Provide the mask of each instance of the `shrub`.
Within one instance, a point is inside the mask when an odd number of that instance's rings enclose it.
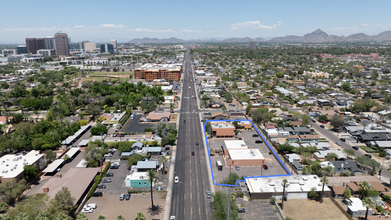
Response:
[[[110,163],[109,161],[102,173],[102,176],[104,176],[107,172],[111,165],[111,161]]]
[[[276,200],[276,198],[274,197],[270,197],[269,201],[270,199],[270,204],[273,205],[275,204]]]
[[[236,194],[237,197],[243,198],[244,196],[243,192],[241,192],[237,191]]]
[[[102,177],[103,176],[99,175],[95,177],[95,182],[91,188],[87,195],[87,199],[89,199],[95,191],[97,187],[97,186],[100,182],[102,178]]]

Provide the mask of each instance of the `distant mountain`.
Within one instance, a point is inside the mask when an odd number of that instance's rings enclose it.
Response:
[[[306,34],[302,37],[298,36],[293,36],[293,35],[282,37],[277,37],[270,40],[270,42],[287,42],[308,43],[337,42],[358,42],[379,41],[391,41],[391,31],[386,31],[379,34],[378,35],[370,36],[363,33],[353,34],[346,37],[343,36],[329,35],[323,31],[319,29],[318,29],[314,31],[314,32]]]
[[[251,41],[263,42],[280,43],[312,43],[335,42],[359,42],[382,41],[391,41],[391,31],[386,31],[381,33],[377,35],[370,36],[364,33],[359,33],[350,35],[346,37],[344,36],[329,35],[320,29],[318,29],[313,32],[305,34],[304,36],[300,36],[290,35],[283,37],[277,37],[273,38],[268,41],[260,37],[253,39],[249,37],[239,38],[231,38],[225,39],[219,38],[199,39],[185,40],[172,37],[164,39],[152,38],[138,38],[130,40],[129,43],[147,44],[150,43],[174,43],[197,42],[220,42],[235,43],[233,42],[242,43],[248,43]]]

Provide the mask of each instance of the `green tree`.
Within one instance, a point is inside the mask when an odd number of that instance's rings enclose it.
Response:
[[[115,218],[118,220],[125,220],[124,216],[120,214],[121,215],[119,215]]]
[[[327,177],[325,176],[324,175],[321,179],[322,186],[322,190],[321,194],[320,203],[323,203],[324,187],[325,185],[329,183],[329,181]]]
[[[321,122],[327,122],[328,120],[327,116],[325,115],[321,115],[318,117],[318,121]]]
[[[28,181],[30,181],[36,178],[36,177],[38,173],[38,169],[36,165],[26,165],[23,167],[25,172],[25,176]]]
[[[330,121],[330,125],[333,126],[334,129],[338,129],[345,124],[345,121],[342,117],[338,116],[333,116]]]
[[[21,195],[25,189],[26,181],[24,180],[22,180],[18,182],[15,181],[17,180],[12,180],[12,181],[0,183],[0,196],[1,200],[5,202],[10,205],[12,205],[15,203],[15,199]]]
[[[22,212],[20,213],[16,216],[15,220],[29,220],[30,219],[27,213]]]
[[[160,160],[160,161],[163,165],[162,173],[164,173],[165,167],[165,163],[167,160],[167,158],[163,155]]]
[[[368,191],[369,191],[371,187],[369,183],[365,181],[363,181],[359,183],[359,190],[358,190],[360,193],[360,198],[362,199],[366,197],[367,190]]]
[[[316,193],[316,188],[314,187],[313,186],[308,194],[309,197],[313,199],[315,199],[318,195],[317,191]]]
[[[105,216],[100,214],[97,218],[97,220],[106,220],[106,217]]]
[[[88,218],[86,214],[82,212],[78,214],[76,218],[76,220],[88,220]]]
[[[47,163],[49,163],[55,160],[57,157],[56,153],[51,150],[46,150],[45,153],[45,159]]]
[[[143,212],[137,212],[135,219],[136,220],[146,220],[146,218]]]
[[[60,212],[60,214],[59,212],[55,219],[58,220],[72,220],[72,218],[65,213],[64,212]]]
[[[343,192],[343,197],[346,201],[347,200],[351,198],[351,189],[350,191],[349,187],[345,187],[344,194]]]
[[[341,89],[347,92],[349,92],[351,89],[351,85],[348,83],[346,82],[341,85]]]
[[[294,148],[295,150],[294,146],[291,145],[287,142],[283,144],[279,144],[277,148],[280,153],[286,152],[291,153],[289,152],[293,152]]]
[[[93,116],[95,118],[101,113],[101,109],[100,106],[96,105],[92,103],[90,105],[89,103],[86,107],[86,112]]]
[[[147,173],[147,177],[150,185],[151,195],[152,211],[154,211],[154,207],[155,209],[153,202],[153,184],[157,184],[159,179],[160,179],[160,178],[157,173],[153,170],[148,170]]]
[[[7,208],[8,208],[6,203],[2,202],[0,202],[0,213],[2,213],[6,212]]]
[[[49,220],[48,216],[44,213],[42,212],[40,212],[35,219],[36,220]]]
[[[337,159],[338,159],[338,155],[334,153],[328,153],[326,156],[327,160],[331,161]]]
[[[13,208],[8,210],[7,214],[10,219],[15,219],[18,214],[21,213],[26,213],[30,218],[31,219],[37,219],[38,216],[43,217],[43,216],[47,216],[46,209],[47,211],[48,196],[43,194],[34,194],[36,195],[32,195],[28,196],[20,202]]]
[[[311,119],[312,118],[308,115],[304,114],[300,116],[302,117],[301,118],[304,126],[308,125],[310,123]]]
[[[284,179],[282,180],[283,184],[283,192],[282,197],[281,210],[283,210],[283,206],[285,198],[285,188],[288,182],[288,180],[286,179]]]
[[[367,219],[368,215],[368,209],[376,205],[375,204],[375,203],[371,198],[367,197],[362,200],[362,205],[366,208],[366,212],[365,219]]]
[[[239,174],[234,173],[230,173],[228,176],[228,178],[224,181],[222,182],[225,184],[235,185],[237,180],[238,180],[241,178],[237,175]]]
[[[70,214],[71,212],[74,208],[74,198],[72,198],[71,194],[67,187],[62,187],[62,189],[57,192],[54,198],[50,201],[48,209],[52,216],[57,216],[61,213]]]
[[[230,204],[229,209],[230,209],[229,213],[230,213],[229,219],[237,219],[238,215],[238,211],[237,210],[238,208],[235,202],[235,199],[226,193],[222,191],[218,191],[212,195],[214,203],[214,209],[212,213],[212,219],[219,219],[223,220],[227,219],[227,217],[228,199],[230,199]]]

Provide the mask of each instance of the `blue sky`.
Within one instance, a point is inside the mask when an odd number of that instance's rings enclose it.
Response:
[[[2,0],[0,5],[2,9],[2,18],[0,24],[0,43],[23,43],[26,37],[39,37],[52,36],[59,31],[66,32],[73,41],[89,40],[95,42],[107,42],[111,39],[116,39],[120,42],[125,42],[135,38],[151,37],[162,38],[175,37],[183,39],[225,38],[234,37],[259,37],[268,38],[289,35],[303,35],[319,28],[329,34],[340,35],[348,35],[361,32],[372,35],[391,29],[391,19],[389,12],[391,5],[391,0],[364,1],[360,0],[294,0],[270,0],[266,1],[260,0],[208,0],[189,1],[185,0],[141,0],[137,1],[131,0],[122,1],[114,0],[109,1],[93,0],[70,0],[64,1],[50,0],[25,0],[11,1]]]

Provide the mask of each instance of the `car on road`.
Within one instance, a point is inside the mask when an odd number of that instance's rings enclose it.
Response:
[[[131,195],[129,192],[127,195],[126,193],[125,200],[129,200]]]
[[[235,168],[238,172],[240,170],[239,166],[235,166]]]
[[[175,183],[179,183],[179,177],[177,176],[175,176],[174,181]]]
[[[238,213],[245,213],[245,209],[243,208],[238,208]]]
[[[210,191],[206,191],[206,194],[207,198],[211,198],[211,192]]]
[[[123,201],[125,197],[125,193],[122,193],[119,198],[120,201]]]
[[[184,120],[184,123],[186,123],[186,120]]]
[[[109,172],[110,173],[106,173],[105,176],[106,177],[113,177],[115,175],[113,173]]]
[[[371,159],[372,157],[372,155],[368,154],[363,155]]]
[[[337,145],[340,146],[341,146],[341,143],[340,142],[336,142]]]
[[[111,183],[111,179],[104,179],[103,178],[102,183]]]
[[[197,140],[196,145],[199,145],[199,142]]]
[[[102,184],[98,184],[97,187],[99,189],[105,189],[106,187],[106,185]]]
[[[259,137],[259,135],[257,134],[253,134],[252,137]]]
[[[263,141],[261,140],[256,140],[255,142],[256,144],[263,143]]]
[[[175,220],[176,219],[175,216],[170,216],[170,220]]]
[[[117,164],[113,164],[115,165],[111,165],[110,168],[111,169],[118,169],[119,167],[119,165]]]
[[[321,128],[325,128],[325,126],[324,125],[320,125]]]
[[[359,147],[355,146],[351,147],[355,150],[359,150]]]
[[[92,195],[92,197],[102,197],[103,195],[103,193],[101,192],[94,192]]]
[[[268,170],[268,166],[267,165],[263,165],[263,168],[266,170]]]
[[[322,124],[327,124],[327,122],[325,121],[323,121]]]
[[[193,150],[191,154],[194,156],[195,154],[195,152]]]

